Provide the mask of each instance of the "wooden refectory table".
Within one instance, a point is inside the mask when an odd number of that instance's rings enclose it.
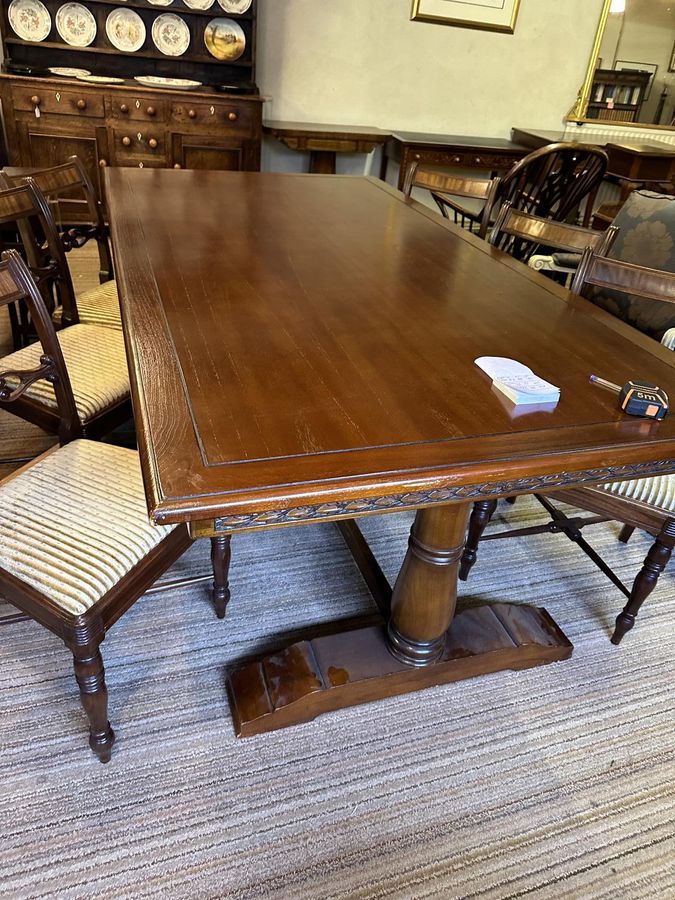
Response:
[[[674,470],[675,466],[675,416],[658,423],[623,416],[611,394],[588,384],[592,371],[620,384],[636,374],[675,392],[671,353],[374,178],[119,168],[105,174],[142,469],[150,513],[156,523],[188,523],[193,533],[225,544],[237,532],[336,520],[386,619],[300,642],[230,672],[229,686],[236,729],[242,736],[312,718],[320,712],[503,668],[521,668],[568,657],[572,647],[544,610],[500,604],[454,614],[458,563],[472,501]],[[480,355],[512,356],[562,388],[556,408],[516,416],[473,362]],[[408,549],[393,591],[388,587],[355,523],[360,516],[417,509]]]

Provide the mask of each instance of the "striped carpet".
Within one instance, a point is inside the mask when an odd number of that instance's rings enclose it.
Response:
[[[232,600],[225,622],[215,620],[201,586],[145,596],[113,629],[104,645],[113,722],[118,738],[111,763],[102,767],[89,752],[67,653],[57,639],[30,622],[0,627],[0,897],[342,898],[675,898],[675,626],[675,584],[667,572],[636,627],[618,649],[607,640],[622,598],[562,536],[542,536],[486,544],[469,583],[460,587],[463,603],[499,599],[545,604],[575,645],[572,660],[519,673],[506,672],[323,716],[312,723],[246,740],[235,739],[222,682],[228,662],[276,644],[278,632],[291,633],[306,624],[370,610],[368,596],[335,528],[327,524],[237,537],[233,543]],[[404,552],[410,516],[396,515],[368,520],[363,527],[388,575],[393,577]],[[588,533],[629,578],[650,543],[637,533],[627,547],[616,542],[616,526],[598,526]],[[521,500],[513,508],[501,505],[498,518],[528,524],[538,512],[531,500]],[[170,573],[201,571],[206,565],[207,546],[199,544]]]

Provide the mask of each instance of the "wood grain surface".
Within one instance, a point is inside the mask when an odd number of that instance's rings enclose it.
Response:
[[[675,456],[675,419],[657,423],[624,416],[612,394],[587,383],[591,372],[620,384],[639,376],[675,393],[671,354],[572,295],[375,179],[276,174],[120,169],[104,173],[149,508],[156,521],[194,521],[294,507],[314,508],[366,498],[397,497],[404,506],[406,494],[478,485],[485,494],[531,489],[533,479],[559,478],[567,485],[631,474],[631,465],[668,467]],[[562,388],[555,410],[517,415],[473,362],[480,355],[512,356]]]

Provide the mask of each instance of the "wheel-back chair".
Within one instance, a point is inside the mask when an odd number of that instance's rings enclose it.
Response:
[[[599,147],[580,143],[560,142],[537,149],[516,163],[499,181],[492,195],[486,193],[484,202],[470,205],[460,202],[444,189],[431,188],[434,199],[444,215],[449,218],[452,214],[455,222],[476,231],[487,231],[502,203],[509,200],[513,208],[544,218],[562,222],[575,214],[584,199],[590,204],[607,169],[607,154]]]

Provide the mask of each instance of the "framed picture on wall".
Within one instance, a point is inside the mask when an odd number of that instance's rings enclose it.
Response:
[[[411,20],[510,33],[514,31],[520,0],[412,0]]]
[[[674,72],[675,70],[675,43],[671,52],[671,54],[670,61],[668,71],[670,72]]]
[[[615,70],[649,71],[651,76],[644,94],[644,101],[648,100],[653,82],[659,66],[655,64],[632,61],[616,60],[614,66]]]

